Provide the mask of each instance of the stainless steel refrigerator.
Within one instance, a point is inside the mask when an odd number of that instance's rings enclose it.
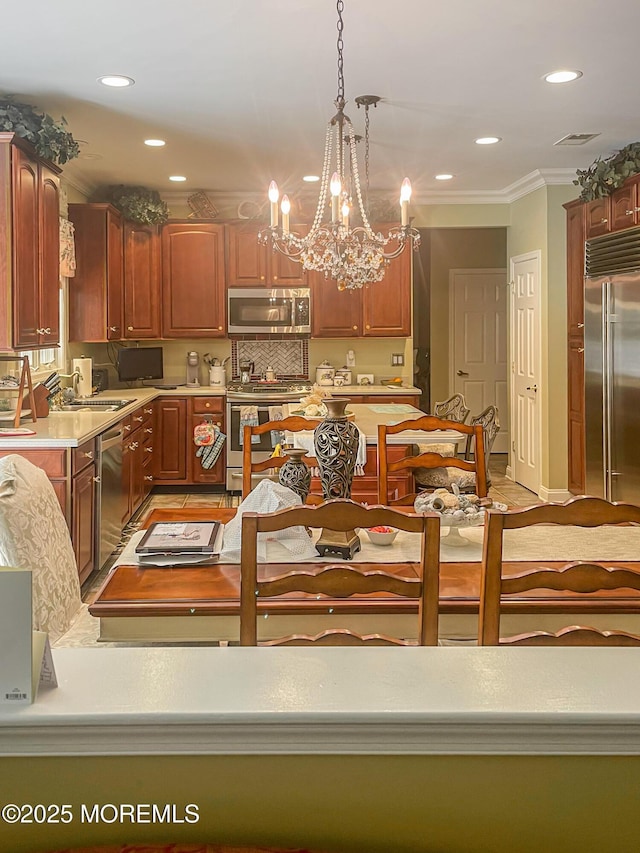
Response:
[[[633,272],[585,278],[585,406],[586,428],[586,493],[617,501],[640,503],[640,270]]]

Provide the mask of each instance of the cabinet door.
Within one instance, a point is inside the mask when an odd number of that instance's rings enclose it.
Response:
[[[218,338],[226,336],[225,305],[224,226],[218,224],[189,222],[185,223],[170,223],[162,228],[162,248],[163,270],[162,274],[163,338],[190,338],[199,337]]]
[[[583,336],[584,332],[584,261],[585,239],[585,205],[581,202],[572,202],[565,206],[567,211],[567,312],[568,336]]]
[[[74,551],[78,568],[79,577],[81,584],[95,568],[96,516],[96,467],[94,463],[84,468],[82,472],[72,479],[72,536]]]
[[[364,336],[407,337],[411,334],[411,249],[408,245],[401,255],[391,261],[382,281],[373,283],[363,289],[364,321]]]
[[[159,239],[157,227],[124,222],[124,339],[160,338],[160,277]]]
[[[262,245],[258,243],[258,232],[267,226],[252,222],[239,224],[234,223],[229,225],[227,233],[228,285],[234,287],[249,286],[247,287],[268,286],[267,277],[267,249]]]
[[[185,481],[187,477],[187,398],[163,398],[155,402],[156,414],[156,430],[154,440],[154,482],[161,480]]]
[[[270,248],[266,248],[268,269],[268,279],[273,285],[288,287],[308,286],[309,278],[309,273],[303,269],[302,263],[290,259],[276,250],[275,252]],[[291,231],[295,231],[300,236],[306,234],[309,229],[309,225],[291,225]]]
[[[588,239],[610,232],[610,197],[605,197],[594,200],[585,204],[586,226],[586,239]]]
[[[631,227],[637,223],[637,213],[638,209],[637,202],[637,184],[630,181],[611,194],[610,201],[611,231],[617,231]]]
[[[106,340],[121,340],[123,336],[123,229],[121,217],[114,209],[107,209],[107,232],[106,286],[107,294],[107,315]]]
[[[13,258],[14,268],[13,291],[13,343],[16,348],[34,348],[39,346],[41,341],[37,331],[39,327],[39,267],[38,252],[39,230],[38,205],[38,185],[39,181],[38,164],[15,146],[12,150],[13,192]]]
[[[568,459],[569,466],[568,477],[568,489],[575,494],[584,494],[585,488],[585,413],[584,354],[584,344],[581,338],[569,341],[568,360]]]
[[[130,514],[135,513],[141,504],[144,497],[143,465],[145,452],[144,449],[144,440],[141,428],[137,429],[133,434],[130,441],[130,467],[129,494]]]
[[[362,290],[338,290],[337,283],[333,280],[324,278],[321,274],[313,273],[310,277],[312,304],[312,337],[337,338],[359,337],[362,333]]]
[[[56,174],[41,163],[39,170],[39,252],[40,258],[39,285],[39,327],[38,338],[40,346],[49,347],[57,345],[60,340],[60,225],[59,180]]]

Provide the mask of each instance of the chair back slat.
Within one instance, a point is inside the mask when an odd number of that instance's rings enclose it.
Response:
[[[570,561],[558,568],[540,567],[513,575],[503,576],[503,547],[504,531],[520,529],[541,524],[593,528],[606,525],[626,525],[640,523],[640,507],[622,503],[612,503],[599,498],[585,496],[572,499],[562,504],[548,503],[501,513],[490,509],[485,520],[481,585],[478,642],[482,645],[640,645],[640,638],[623,632],[611,631],[604,632],[589,626],[573,625],[554,633],[540,631],[509,637],[500,637],[500,620],[502,596],[542,589],[572,592],[577,595],[586,595],[603,590],[629,589],[640,590],[640,561],[637,572],[626,567],[605,566],[595,561]]]
[[[386,594],[418,601],[418,645],[436,645],[438,640],[439,588],[439,516],[430,512],[420,515],[403,513],[381,506],[368,507],[345,499],[336,499],[317,506],[298,506],[267,514],[245,513],[242,520],[241,576],[241,645],[257,645],[257,600],[300,592],[309,595],[343,599],[356,595]],[[340,531],[384,525],[421,535],[419,578],[405,578],[383,568],[375,571],[364,570],[356,564],[325,565],[289,571],[275,578],[259,579],[257,568],[257,541],[259,533],[272,533],[298,526]],[[344,629],[334,629],[313,637],[297,635],[278,642],[289,644],[376,644],[417,644],[400,638],[391,638],[380,635],[360,635]],[[286,612],[286,599],[279,604],[278,613]],[[292,608],[299,607],[299,602],[293,601]]]
[[[451,420],[461,423],[465,423],[470,411],[466,404],[464,396],[460,393],[456,393],[446,400],[434,403],[433,415],[439,418]]]

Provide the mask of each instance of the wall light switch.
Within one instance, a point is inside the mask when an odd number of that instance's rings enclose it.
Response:
[[[404,354],[400,353],[393,353],[391,357],[391,366],[404,366]]]

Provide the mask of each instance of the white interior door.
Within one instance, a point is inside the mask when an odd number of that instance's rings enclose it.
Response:
[[[493,446],[493,453],[506,453],[508,449],[507,356],[506,269],[450,270],[451,318],[450,338],[451,344],[450,366],[451,370],[450,388],[453,392],[462,393],[473,417],[490,405],[496,405],[501,427]]]
[[[540,368],[540,276],[541,262],[540,251],[511,258],[511,269],[512,389],[512,475],[514,480],[537,494],[541,483]]]

